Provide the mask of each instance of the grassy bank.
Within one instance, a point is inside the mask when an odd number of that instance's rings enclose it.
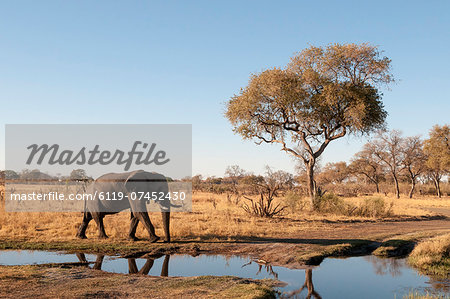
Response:
[[[410,255],[408,260],[410,264],[420,270],[422,273],[427,274],[436,275],[442,277],[450,277],[450,233],[449,233],[420,242],[414,249]]]
[[[175,277],[169,278],[138,275],[123,275],[94,270],[84,267],[70,267],[66,268],[56,267],[43,266],[0,266],[0,293],[17,298],[30,298],[34,297],[45,298],[116,298],[120,297],[141,298],[177,298],[181,297],[210,298],[214,297],[225,298],[275,298],[274,292],[270,285],[272,281],[258,281],[228,276],[222,277],[205,276],[195,277]]]

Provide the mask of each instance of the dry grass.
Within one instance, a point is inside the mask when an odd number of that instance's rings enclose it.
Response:
[[[409,258],[409,263],[418,268],[427,274],[432,274],[447,277],[450,275],[450,233],[444,235],[438,236],[422,242],[418,244],[412,252]]]
[[[310,212],[300,207],[287,209],[282,216],[272,219],[252,217],[243,211],[240,204],[227,200],[226,194],[197,193],[193,194],[193,213],[172,213],[171,232],[174,239],[180,239],[187,238],[197,240],[207,239],[232,240],[236,237],[279,237],[280,232],[278,222],[283,221],[283,236],[287,237],[299,235],[303,231],[319,227],[327,228],[326,222],[333,221],[348,221],[357,220],[364,221],[368,219],[364,217],[330,215],[321,215]],[[56,241],[73,240],[74,236],[82,218],[81,213],[66,212],[62,213],[38,212],[24,213],[20,212],[12,213],[6,213],[2,205],[0,209],[0,238],[17,239],[32,239],[36,241]],[[438,199],[430,196],[429,198],[414,199],[402,198],[398,200],[391,198],[384,198],[386,204],[393,202],[393,215],[415,216],[432,215],[430,211],[426,210],[427,207],[450,208],[450,198]],[[105,217],[106,230],[112,240],[122,240],[126,238],[129,224],[129,213],[121,213]],[[159,235],[163,235],[161,217],[158,213],[152,213],[151,218]],[[369,198],[375,197],[367,197],[345,198],[345,202],[356,204],[362,203]],[[87,233],[88,239],[97,236],[96,225],[92,222],[89,227]],[[148,237],[141,224],[139,225],[137,235],[141,237]],[[285,204],[284,198],[277,198],[278,202]],[[371,219],[376,221],[376,217]]]
[[[443,208],[450,209],[450,197],[445,197],[439,198],[436,196],[418,196],[412,199],[404,195],[400,199],[396,199],[394,195],[390,196],[379,195],[378,197],[383,198],[388,205],[393,204],[393,208],[392,210],[394,215],[415,216],[424,216],[436,214],[429,209],[435,209]],[[362,196],[360,197],[353,197],[347,198],[344,200],[357,204],[361,203],[367,198],[372,198],[376,196]]]
[[[407,299],[446,299],[450,298],[450,295],[436,295],[427,293],[423,294],[418,292],[412,292],[402,298]]]

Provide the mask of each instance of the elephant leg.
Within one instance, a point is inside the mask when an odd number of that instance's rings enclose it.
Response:
[[[129,231],[128,238],[134,241],[138,241],[139,240],[135,235],[136,231],[139,221],[139,219],[138,218],[134,216],[133,211],[131,214],[131,220],[130,227]]]
[[[162,212],[162,219],[165,236],[165,240],[164,242],[170,243],[170,212]]]
[[[138,273],[138,270],[135,259],[133,258],[129,258],[128,261],[128,266],[129,270],[128,270],[129,272],[127,273],[131,274]]]
[[[108,236],[106,234],[103,222],[104,215],[103,215],[100,213],[93,213],[93,218],[97,225],[99,234],[99,238],[108,238]]]
[[[139,274],[148,275],[149,272],[153,266],[154,262],[154,259],[152,259],[148,258],[146,262],[139,272],[138,272]]]
[[[93,267],[93,269],[100,270],[101,270],[102,264],[104,259],[104,255],[100,254],[98,254],[95,263]]]
[[[86,258],[84,253],[76,253],[76,255],[80,263],[88,263],[87,259]]]
[[[169,265],[170,255],[166,255],[164,259],[161,271],[161,275],[159,276],[163,276],[167,277],[168,275],[168,269]]]
[[[77,238],[85,239],[87,238],[85,233],[89,223],[92,219],[92,216],[90,212],[85,212],[83,216],[83,219],[81,224],[76,235]]]
[[[153,243],[159,240],[160,239],[155,233],[155,229],[151,222],[147,212],[135,212],[135,217],[137,217],[144,225],[149,234],[150,238],[150,242]]]

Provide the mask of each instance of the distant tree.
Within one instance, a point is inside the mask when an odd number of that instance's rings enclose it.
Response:
[[[239,182],[239,180],[243,178],[245,174],[245,170],[241,168],[237,165],[231,165],[226,168],[225,175],[229,177],[233,186],[233,190],[236,194],[237,190],[237,186]]]
[[[400,199],[399,182],[399,172],[401,171],[403,163],[403,153],[402,149],[403,145],[403,139],[399,130],[393,130],[389,132],[380,132],[375,140],[368,145],[369,150],[377,157],[378,161],[386,166],[394,181],[396,197]]]
[[[334,184],[338,184],[342,183],[347,179],[348,179],[350,174],[349,169],[346,162],[340,161],[342,162],[327,163],[324,167],[318,178],[318,180],[324,183],[325,184],[329,183]]]
[[[202,175],[199,174],[194,176],[191,179],[192,185],[192,189],[196,191],[199,191],[201,189],[202,179]]]
[[[424,152],[427,157],[426,164],[428,173],[431,177],[435,185],[436,191],[437,196],[441,197],[440,182],[443,176],[450,173],[450,125],[442,125],[444,126],[435,125],[431,130],[429,134],[430,137],[424,142]]]
[[[20,178],[20,175],[16,172],[12,170],[5,170],[4,173],[4,178],[7,180],[15,180]]]
[[[85,170],[81,169],[73,169],[70,174],[69,179],[73,181],[82,181],[89,180],[90,178],[87,174]]]
[[[266,167],[266,174],[265,178],[266,184],[275,186],[275,185],[279,186],[279,189],[292,189],[292,188],[294,184],[294,176],[290,173],[282,170],[274,171],[271,167],[267,166]]]
[[[211,176],[209,177],[204,180],[205,182],[206,183],[212,185],[217,185],[222,183],[223,179],[224,178],[213,176]]]
[[[241,183],[245,186],[244,194],[247,190],[248,191],[253,194],[259,192],[259,187],[264,181],[265,180],[263,176],[259,175],[256,175],[248,173],[241,179]]]
[[[36,169],[31,170],[27,169],[23,169],[20,175],[20,179],[26,181],[46,181],[57,180],[57,178],[51,176],[45,173],[42,173],[40,170]]]
[[[412,198],[415,188],[417,178],[424,172],[425,168],[426,157],[423,151],[423,143],[419,136],[413,136],[404,138],[403,145],[401,149],[403,158],[401,162],[402,166],[410,180],[411,184],[411,188],[409,194],[409,198]]]
[[[365,144],[362,150],[355,155],[351,162],[349,166],[349,170],[351,173],[358,174],[362,175],[376,186],[376,192],[379,193],[380,191],[379,184],[384,175],[383,169],[373,151],[373,148],[369,144]]]
[[[231,177],[237,178],[241,177],[245,175],[246,171],[243,169],[238,165],[231,165],[226,168],[225,175]]]
[[[314,165],[330,142],[349,134],[366,134],[383,127],[386,115],[378,88],[381,84],[387,84],[393,81],[390,71],[390,59],[383,57],[377,47],[366,44],[333,44],[326,47],[311,47],[294,56],[286,69],[273,68],[251,76],[249,84],[227,103],[226,116],[233,126],[235,133],[242,135],[244,139],[256,139],[258,144],[265,143],[279,143],[282,149],[300,159],[306,165],[308,189],[312,209],[316,191],[314,176]]]
[[[274,204],[274,200],[283,189],[292,187],[293,181],[293,175],[283,171],[275,171],[266,165],[266,172],[262,182],[255,182],[255,186],[259,194],[259,198],[255,199],[247,196],[243,197],[249,201],[249,203],[244,203],[242,207],[247,213],[261,217],[272,217],[281,213],[286,207],[279,204]]]

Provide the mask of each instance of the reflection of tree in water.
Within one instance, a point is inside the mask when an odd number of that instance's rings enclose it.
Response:
[[[143,267],[139,270],[137,266],[135,258],[128,258],[128,274],[140,274],[147,275],[153,266],[154,262],[154,258],[147,258],[145,263]],[[168,276],[168,270],[170,255],[165,255],[162,267],[160,276]],[[93,268],[97,270],[101,270],[102,264],[104,259],[104,255],[98,254],[95,262]],[[75,253],[80,262],[84,263],[88,263],[87,259],[83,253]]]
[[[308,292],[305,298],[310,299],[308,298],[312,298],[321,299],[321,297],[314,288],[313,282],[312,279],[312,269],[305,269],[305,281],[302,287],[298,289],[285,294],[281,297],[292,298],[301,298],[300,296],[305,287]]]
[[[431,284],[432,290],[429,291],[433,292],[433,290],[440,291],[442,291],[446,293],[450,293],[450,279],[439,279],[431,277],[428,283]]]
[[[305,281],[302,287],[298,289],[291,292],[282,294],[281,298],[301,298],[300,296],[305,287],[308,292],[305,298],[312,298],[321,299],[321,297],[316,291],[313,284],[312,277],[312,269],[305,269]],[[265,263],[256,262],[258,265],[258,270],[256,274],[257,276],[264,269],[268,273],[276,279],[278,280],[278,273],[274,271],[272,265]],[[242,268],[249,265],[253,263],[253,261],[250,261],[242,266]]]
[[[393,277],[399,276],[402,274],[401,269],[406,266],[405,265],[405,260],[403,259],[387,258],[378,258],[374,256],[364,256],[366,257],[362,257],[367,261],[370,262],[374,268],[374,272],[378,275],[385,275],[389,274]]]

